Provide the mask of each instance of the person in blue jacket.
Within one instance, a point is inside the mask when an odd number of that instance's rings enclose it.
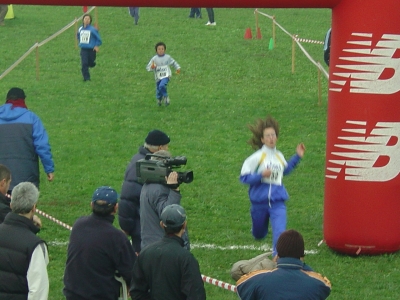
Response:
[[[331,283],[327,278],[316,272],[310,267],[304,263],[304,240],[301,234],[295,230],[291,229],[283,232],[279,238],[277,244],[277,268],[270,270],[258,270],[247,274],[241,277],[237,282],[237,294],[241,300],[274,300],[278,299],[293,300],[324,300],[330,295],[331,289]]]
[[[283,176],[289,174],[296,166],[304,155],[305,147],[303,143],[298,144],[295,155],[287,162],[281,152],[275,148],[279,134],[279,123],[269,115],[265,120],[259,119],[254,126],[249,125],[249,129],[253,132],[253,137],[249,140],[249,144],[254,148],[258,150],[245,160],[241,170],[240,179],[241,182],[249,185],[249,195],[251,204],[252,232],[255,239],[261,239],[267,236],[269,220],[273,231],[272,256],[276,256],[276,243],[280,235],[286,228],[287,219],[285,202],[289,197],[287,192],[282,182]]]
[[[0,147],[0,163],[9,168],[12,174],[12,178],[9,190],[9,195],[15,186],[21,182],[30,182],[39,188],[40,179],[39,166],[39,157],[47,175],[47,179],[51,182],[54,178],[54,165],[48,135],[39,117],[27,108],[25,101],[26,96],[24,91],[20,88],[14,87],[9,90],[6,97],[6,103],[0,107],[0,139],[2,142],[2,147]]]
[[[81,49],[80,53],[81,59],[81,70],[83,77],[83,81],[90,81],[90,77],[89,68],[96,67],[96,55],[102,42],[100,35],[97,29],[91,25],[92,21],[92,17],[88,14],[83,15],[83,24],[78,30],[77,34],[77,38],[79,42],[79,46]]]

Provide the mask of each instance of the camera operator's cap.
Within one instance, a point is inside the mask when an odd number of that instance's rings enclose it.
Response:
[[[24,92],[21,88],[13,87],[8,92],[6,98],[6,100],[10,100],[25,99],[26,97],[26,96]]]
[[[108,186],[102,186],[98,188],[97,188],[94,193],[92,197],[92,203],[100,204],[95,201],[101,200],[105,201],[104,205],[113,205],[117,203],[118,201],[118,195],[117,193],[112,187]]]
[[[167,145],[170,141],[170,139],[168,135],[163,132],[159,130],[156,129],[149,132],[145,140],[146,143],[150,145],[158,146]]]
[[[169,205],[164,208],[161,214],[161,220],[163,224],[164,227],[173,228],[179,227],[183,225],[186,220],[186,213],[183,207],[179,205],[175,204],[171,204],[173,205]]]

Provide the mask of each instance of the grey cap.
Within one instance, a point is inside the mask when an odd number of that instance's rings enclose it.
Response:
[[[175,204],[171,204],[173,205],[169,205],[164,208],[161,214],[161,220],[162,222],[164,227],[172,228],[176,228],[182,226],[186,220],[186,213],[183,207],[179,205]]]

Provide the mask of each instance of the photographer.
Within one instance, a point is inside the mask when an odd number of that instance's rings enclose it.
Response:
[[[146,246],[163,238],[164,232],[160,225],[161,213],[165,207],[171,204],[176,204],[180,205],[181,196],[179,188],[178,177],[178,172],[172,171],[166,179],[166,183],[146,183],[143,185],[140,197],[140,212],[141,234],[142,239],[141,244],[142,249]],[[155,160],[162,160],[163,157],[167,158],[172,156],[169,152],[164,150],[159,151],[154,153],[155,156],[150,159]],[[190,245],[188,235],[186,230],[182,237],[185,248],[190,249]]]
[[[156,129],[149,132],[145,139],[144,145],[140,146],[138,152],[132,158],[126,169],[122,186],[118,211],[118,218],[120,227],[127,235],[131,237],[133,249],[137,255],[140,253],[141,237],[140,230],[140,196],[143,183],[139,182],[136,170],[136,163],[137,161],[145,158],[147,154],[152,154],[161,150],[168,150],[170,138],[167,134],[162,131]]]

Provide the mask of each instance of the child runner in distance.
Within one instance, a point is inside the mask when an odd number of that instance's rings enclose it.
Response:
[[[149,71],[153,71],[155,75],[156,85],[156,91],[157,105],[160,106],[164,100],[166,106],[170,105],[170,100],[168,95],[167,88],[168,83],[172,74],[170,67],[172,65],[176,69],[176,73],[179,74],[180,72],[180,67],[178,63],[169,55],[165,53],[166,49],[165,43],[160,42],[155,45],[156,55],[152,57],[146,68],[148,72]]]
[[[90,81],[90,77],[89,68],[92,68],[96,66],[96,55],[102,42],[101,38],[97,29],[91,25],[92,21],[92,17],[88,14],[83,15],[83,24],[78,30],[77,34],[77,38],[79,42],[79,46],[81,49],[80,53],[81,59],[81,70],[83,77],[83,81]]]

